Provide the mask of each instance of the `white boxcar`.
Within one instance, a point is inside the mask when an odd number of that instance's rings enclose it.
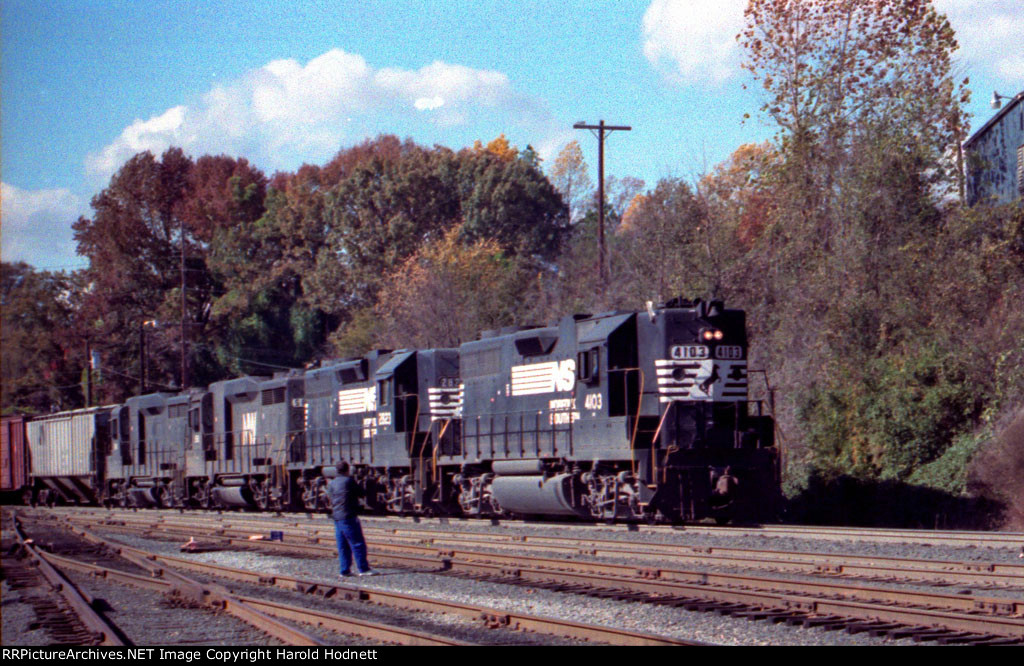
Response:
[[[109,418],[111,407],[94,407],[38,417],[27,423],[27,435],[31,457],[30,474],[37,490],[46,489],[69,502],[96,502],[96,494],[103,476],[104,457],[109,447]]]

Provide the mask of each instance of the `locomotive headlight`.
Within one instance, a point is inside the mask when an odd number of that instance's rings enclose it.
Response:
[[[725,337],[724,336],[723,332],[720,330],[715,330],[714,333],[714,339],[717,340],[721,340]]]
[[[702,336],[704,340],[708,340],[709,341],[713,339],[713,331],[711,330],[707,330],[707,329],[703,331]]]
[[[702,331],[701,336],[705,341],[717,340],[721,340],[725,337],[721,330],[713,329],[706,329]]]

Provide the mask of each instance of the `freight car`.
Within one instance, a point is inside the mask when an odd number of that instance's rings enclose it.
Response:
[[[30,481],[32,485],[33,501],[50,502],[57,500],[74,503],[94,503],[103,498],[103,481],[106,475],[106,455],[110,448],[110,419],[114,406],[88,408],[32,418],[26,425],[26,434],[30,455]]]
[[[321,362],[319,367],[267,377],[241,377],[180,394],[155,394],[128,399],[124,405],[46,417],[43,422],[86,417],[91,424],[91,449],[68,441],[80,464],[61,478],[75,478],[76,493],[61,492],[63,498],[141,506],[179,506],[318,511],[327,508],[325,489],[339,461],[349,462],[373,509],[395,513],[483,516],[561,516],[597,520],[770,519],[779,491],[779,461],[774,445],[774,423],[764,402],[749,400],[745,315],[721,302],[677,300],[641,311],[568,316],[552,325],[487,331],[456,349],[376,350],[362,357]],[[30,447],[40,446],[52,458],[54,438],[45,427],[29,434]],[[59,476],[36,474],[33,480],[53,486]]]
[[[17,501],[23,499],[31,499],[30,494],[29,473],[29,460],[25,434],[26,418],[22,416],[4,416],[0,425],[0,499],[6,502]]]

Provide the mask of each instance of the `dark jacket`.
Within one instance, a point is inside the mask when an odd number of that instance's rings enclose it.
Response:
[[[328,494],[330,498],[332,510],[332,519],[337,520],[346,520],[356,518],[360,512],[359,500],[363,495],[362,489],[350,476],[336,476],[328,485]]]

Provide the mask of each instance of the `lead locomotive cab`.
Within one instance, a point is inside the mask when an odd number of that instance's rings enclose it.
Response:
[[[779,480],[777,456],[774,447],[774,424],[762,400],[749,400],[748,351],[744,311],[726,309],[722,301],[689,301],[674,299],[662,309],[638,318],[638,333],[642,367],[648,368],[656,379],[658,421],[650,446],[662,453],[651,460],[661,460],[659,471],[653,467],[648,474],[658,487],[650,503],[671,518],[693,520],[709,517],[724,520],[736,517],[763,519],[769,517]],[[644,414],[649,424],[653,413],[649,405]]]
[[[762,519],[778,489],[777,459],[772,443],[772,421],[761,402],[748,400],[746,320],[742,311],[726,309],[722,303],[676,300],[644,312],[617,312],[567,317],[554,326],[489,334],[460,348],[464,394],[461,449],[439,459],[441,465],[459,465],[454,481],[462,513],[479,515],[559,515],[608,520]]]

